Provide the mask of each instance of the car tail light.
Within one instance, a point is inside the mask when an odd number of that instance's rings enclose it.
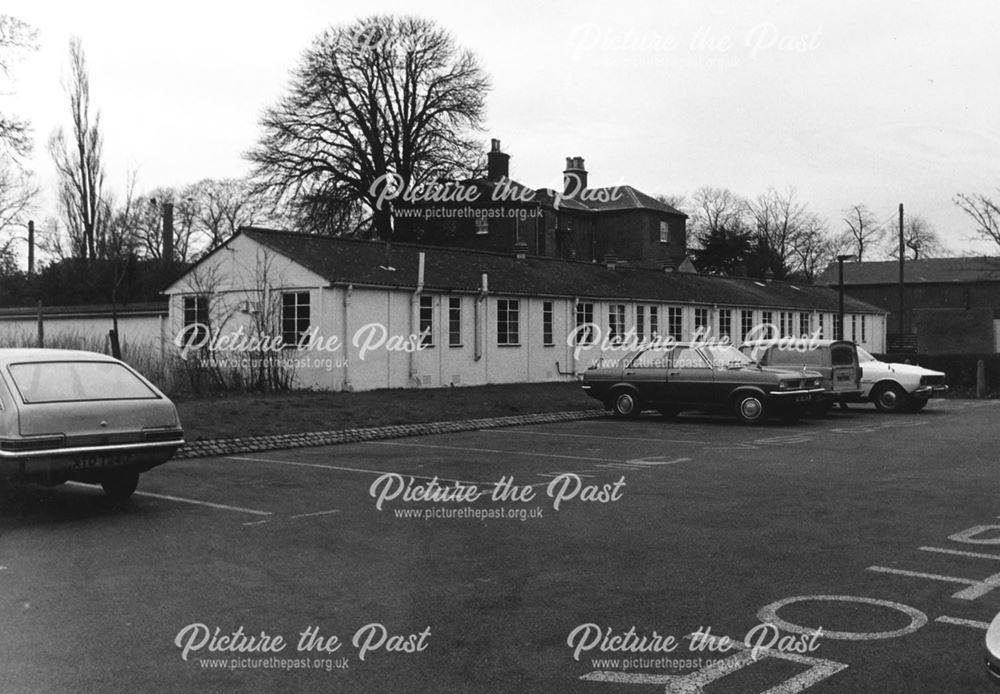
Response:
[[[55,436],[34,437],[19,439],[0,439],[0,450],[13,451],[17,452],[26,451],[35,451],[63,447],[65,443],[65,437],[61,435]]]
[[[179,429],[172,429],[168,430],[143,430],[143,440],[150,442],[179,441],[183,439],[183,431]]]

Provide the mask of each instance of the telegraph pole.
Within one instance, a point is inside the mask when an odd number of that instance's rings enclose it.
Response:
[[[899,271],[898,302],[898,324],[899,338],[902,343],[904,330],[904,265],[905,261],[904,228],[904,208],[902,203],[899,203]]]

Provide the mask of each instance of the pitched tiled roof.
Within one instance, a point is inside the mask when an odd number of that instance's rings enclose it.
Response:
[[[1000,282],[1000,257],[954,257],[906,261],[904,265],[904,282],[909,283],[951,283],[974,282]],[[899,279],[899,263],[895,260],[874,262],[844,262],[844,285],[872,285],[897,284]],[[837,263],[832,263],[817,280],[817,284],[835,285],[839,283]]]
[[[688,216],[675,208],[652,197],[628,185],[592,189],[588,189],[583,195],[588,198],[583,202],[595,211],[604,211],[634,209],[649,209],[676,215]]]
[[[333,284],[414,289],[417,283],[419,251],[425,253],[425,289],[441,291],[474,292],[480,288],[482,274],[487,274],[490,294],[632,300],[729,306],[768,307],[779,309],[837,311],[839,294],[830,288],[771,281],[767,283],[746,278],[726,278],[620,267],[612,270],[601,264],[531,256],[519,260],[512,255],[443,247],[424,247],[408,244],[392,244],[388,253],[385,243],[252,228],[245,228],[239,233],[285,256]],[[847,297],[844,306],[852,312],[884,313],[883,309]]]

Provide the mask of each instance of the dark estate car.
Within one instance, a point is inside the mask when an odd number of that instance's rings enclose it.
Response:
[[[646,407],[657,409],[665,416],[672,416],[683,410],[718,410],[734,412],[744,424],[759,424],[772,414],[792,422],[824,391],[819,373],[803,369],[795,371],[760,367],[731,345],[679,344],[662,347],[652,347],[628,354],[625,358],[609,364],[595,366],[585,372],[582,379],[584,390],[620,417],[635,417]]]
[[[172,402],[152,384],[123,363],[105,355],[81,351],[42,349],[0,349],[0,481],[27,482],[54,485],[71,480],[102,485],[107,495],[117,500],[129,497],[137,487],[139,474],[167,461],[184,442],[177,412]]]

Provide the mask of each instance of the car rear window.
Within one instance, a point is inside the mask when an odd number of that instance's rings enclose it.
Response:
[[[121,364],[109,362],[60,361],[48,362],[17,363],[9,365],[9,372],[23,402],[29,404],[60,402],[112,400],[155,399],[159,396],[132,372]]]
[[[846,365],[854,365],[854,349],[846,345],[841,346],[834,346],[831,351],[832,353],[832,363],[839,366]]]
[[[818,349],[801,350],[795,349],[785,349],[775,348],[770,353],[768,357],[768,363],[775,365],[815,365],[822,366],[824,361],[822,350]]]

